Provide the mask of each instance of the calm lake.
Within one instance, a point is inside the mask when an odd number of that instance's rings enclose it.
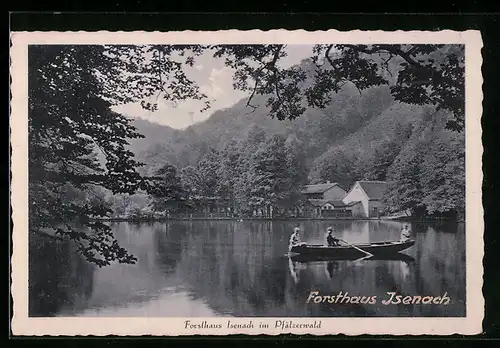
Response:
[[[90,265],[75,253],[69,244],[57,245],[46,243],[30,253],[30,316],[140,316],[156,317],[267,316],[275,317],[330,316],[447,316],[465,316],[465,227],[459,223],[411,224],[412,237],[417,243],[410,249],[403,252],[411,258],[400,260],[373,260],[297,263],[284,256],[288,251],[288,240],[296,221],[243,221],[179,221],[164,223],[112,223],[115,234],[120,243],[139,259],[135,265],[116,264],[101,268]],[[322,243],[327,226],[333,226],[335,235],[349,242],[372,242],[398,239],[402,223],[378,221],[301,221],[302,239],[310,243]],[[380,301],[388,298],[387,292],[395,292],[402,295],[441,296],[446,293],[452,301],[447,305],[402,304],[384,305]],[[336,295],[340,292],[353,296],[377,296],[378,302],[374,304],[306,303],[312,290],[324,295]]]

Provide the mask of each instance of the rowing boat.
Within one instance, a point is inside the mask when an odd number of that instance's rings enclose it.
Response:
[[[381,258],[395,255],[396,254],[411,247],[415,244],[415,240],[409,240],[407,241],[390,241],[370,243],[335,246],[313,245],[305,244],[292,247],[290,251],[291,254],[305,255],[319,257],[326,257],[336,259],[356,259],[368,255],[360,250],[362,250],[373,255],[373,257]]]

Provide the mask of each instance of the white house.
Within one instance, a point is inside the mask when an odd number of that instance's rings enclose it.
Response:
[[[383,196],[387,188],[387,183],[383,181],[357,181],[342,200],[347,205],[351,205],[352,207],[353,216],[358,217],[379,217],[385,207],[382,202]]]

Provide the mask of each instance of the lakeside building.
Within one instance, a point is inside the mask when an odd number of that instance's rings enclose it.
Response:
[[[382,199],[388,184],[384,181],[365,181],[356,181],[347,193],[338,183],[327,183],[311,185],[306,185],[302,193],[305,199],[302,209],[302,215],[306,217],[317,218],[379,218],[385,209]]]
[[[303,199],[296,206],[287,208],[278,206],[274,207],[256,207],[249,217],[262,218],[291,218],[350,219],[380,218],[383,214],[385,207],[381,200],[387,188],[387,183],[383,181],[365,181],[356,181],[347,193],[339,184],[330,182],[306,185],[301,192]],[[201,218],[228,218],[243,217],[234,208],[234,202],[220,197],[205,197],[198,196],[190,198],[190,205],[182,204],[182,209],[180,206],[169,211],[166,217]]]
[[[332,183],[328,181],[326,183],[306,185],[301,192],[305,199],[302,209],[303,216],[313,218],[349,218],[353,216],[351,207],[349,204],[345,204],[342,200],[348,192],[336,182]]]
[[[352,217],[373,218],[379,218],[385,209],[385,205],[382,203],[382,199],[387,189],[387,183],[384,181],[357,181],[352,187],[342,200],[347,205],[351,205],[352,209]]]
[[[314,184],[306,185],[301,193],[307,200],[316,199],[329,201],[342,200],[347,193],[345,189],[341,187],[338,183],[332,183],[328,181],[326,183],[318,184]]]
[[[353,216],[352,211],[352,207],[343,203],[342,200],[338,200],[332,201],[320,199],[309,199],[304,203],[303,208],[303,212],[305,216],[313,218],[349,218]]]

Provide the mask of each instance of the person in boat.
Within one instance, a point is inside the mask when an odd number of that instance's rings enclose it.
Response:
[[[337,237],[333,236],[333,229],[332,227],[328,227],[327,229],[326,238],[326,245],[329,246],[339,246],[341,245],[340,241]]]
[[[295,246],[306,244],[300,240],[300,229],[298,226],[294,228],[294,232],[292,234],[290,238],[289,245],[289,250],[290,250]]]
[[[409,231],[408,225],[405,224],[402,229],[400,235],[400,240],[401,242],[405,242],[409,240],[410,240],[411,236],[410,229]]]

